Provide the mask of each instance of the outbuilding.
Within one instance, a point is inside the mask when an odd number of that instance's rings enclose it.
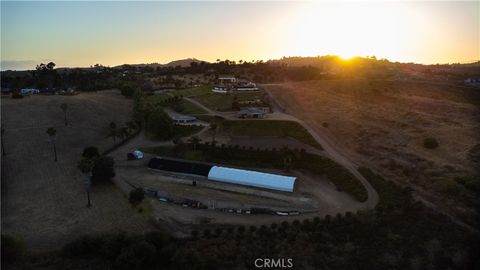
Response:
[[[295,183],[296,177],[279,175],[247,170],[217,166],[213,166],[210,170],[208,174],[208,180],[216,181],[235,184],[257,187],[281,191],[289,192],[293,192]]]

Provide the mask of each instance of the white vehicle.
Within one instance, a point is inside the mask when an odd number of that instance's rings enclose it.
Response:
[[[29,88],[25,88],[20,90],[20,94],[25,95],[37,94],[41,92],[37,89]]]
[[[137,150],[136,149],[133,153],[133,155],[134,155],[136,159],[143,159],[144,155],[141,151]]]
[[[281,216],[287,216],[290,214],[287,212],[276,211],[275,214]]]

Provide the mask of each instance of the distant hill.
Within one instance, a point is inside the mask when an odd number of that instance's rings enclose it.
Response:
[[[195,58],[188,58],[186,59],[175,60],[165,64],[156,63],[138,64],[125,64],[113,67],[114,68],[124,68],[125,66],[138,67],[144,67],[148,66],[153,68],[162,67],[174,67],[178,66],[185,67],[189,67],[191,62],[196,62],[198,63],[203,62],[207,62],[205,61],[199,60]]]
[[[199,60],[195,58],[186,58],[188,59],[184,59],[172,61],[162,66],[171,66],[173,67],[178,66],[187,67],[185,66],[190,66],[190,63],[193,62],[199,63],[202,62],[207,62],[205,61]]]

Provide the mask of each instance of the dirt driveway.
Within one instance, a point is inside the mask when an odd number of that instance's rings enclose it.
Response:
[[[92,208],[86,208],[86,198],[80,174],[76,166],[84,147],[94,145],[103,150],[112,145],[112,139],[106,138],[109,122],[114,121],[120,124],[129,120],[131,112],[131,102],[114,91],[106,91],[97,93],[82,93],[76,96],[33,96],[18,100],[1,98],[2,123],[6,129],[4,140],[7,154],[1,161],[2,191],[1,205],[2,213],[2,233],[15,235],[25,239],[30,248],[37,251],[57,249],[69,241],[81,235],[104,232],[121,231],[139,232],[152,229],[151,225],[131,208],[123,193],[113,185],[92,188]],[[54,162],[53,150],[45,130],[49,127],[55,127],[57,131],[57,140],[58,162]],[[60,107],[61,102],[69,104],[67,114],[70,125],[65,128],[63,120],[63,113]]]

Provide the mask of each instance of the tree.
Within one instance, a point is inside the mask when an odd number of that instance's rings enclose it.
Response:
[[[174,127],[173,122],[169,116],[164,111],[162,107],[157,107],[151,112],[149,116],[147,125],[149,133],[155,136],[156,138],[164,140],[170,139],[174,137]]]
[[[25,256],[27,252],[26,245],[23,241],[15,238],[9,235],[1,234],[1,263],[3,269],[8,264],[18,262],[22,260]]]
[[[85,188],[87,195],[87,207],[91,206],[90,196],[91,176],[91,172],[94,165],[94,159],[84,157],[77,163],[77,167],[84,175],[84,182]]]
[[[88,159],[92,159],[96,157],[100,156],[98,148],[94,146],[91,146],[84,148],[82,155],[84,158]]]
[[[116,141],[116,137],[119,135],[118,132],[116,123],[112,121],[109,125],[109,133],[107,137],[112,137],[113,139],[113,140],[114,145]]]
[[[155,246],[145,241],[140,241],[121,249],[121,253],[119,255],[116,259],[114,265],[114,269],[124,270],[131,270],[152,269],[151,265],[155,265],[156,250]]]
[[[196,148],[197,146],[201,141],[201,139],[197,136],[193,136],[187,141],[193,145],[193,149],[195,153],[196,152]]]
[[[209,127],[209,128],[212,133],[212,146],[216,145],[215,144],[215,137],[217,128],[217,124],[215,123],[211,123]]]
[[[92,170],[92,180],[94,183],[97,182],[103,182],[107,180],[109,180],[115,176],[114,165],[114,160],[112,157],[108,156],[104,156],[97,158],[94,162],[94,164]]]
[[[77,163],[77,167],[83,174],[88,175],[90,174],[94,165],[94,160],[87,158],[83,158]]]
[[[121,93],[124,97],[128,98],[133,96],[135,91],[135,89],[133,87],[129,86],[123,86],[121,90]]]
[[[129,202],[133,205],[135,206],[142,202],[144,200],[145,196],[144,192],[142,188],[137,188],[130,191],[129,196]]]
[[[53,145],[54,152],[55,158],[55,162],[59,161],[58,160],[57,158],[56,143],[55,145],[56,139],[56,129],[52,127],[49,127],[46,132],[49,136],[49,138]]]
[[[62,103],[60,106],[60,107],[64,113],[64,117],[65,125],[66,126],[68,125],[67,118],[67,113],[68,105],[66,103]]]

